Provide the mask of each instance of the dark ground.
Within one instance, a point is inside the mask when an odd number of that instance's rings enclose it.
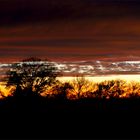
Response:
[[[64,139],[69,138],[80,138],[78,139],[87,138],[105,138],[109,139],[114,138],[140,138],[140,99],[111,99],[113,100],[86,99],[75,101],[55,99],[52,100],[43,98],[37,99],[19,99],[11,98],[13,99],[8,99],[1,101],[0,108],[0,119],[1,123],[0,128],[0,136],[3,138],[47,138],[51,139],[56,138]]]

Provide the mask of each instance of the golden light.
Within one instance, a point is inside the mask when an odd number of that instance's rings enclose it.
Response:
[[[3,98],[4,95],[6,97],[11,94],[10,92],[11,88],[6,88],[6,86],[2,83],[0,83],[0,90],[1,94],[0,92],[0,98]]]
[[[94,76],[93,77],[85,76],[84,78],[90,81],[93,81],[95,83],[102,82],[108,80],[106,81],[111,80],[118,80],[118,79],[122,80],[126,80],[128,82],[137,81],[135,82],[140,82],[140,75],[136,74],[132,74],[134,75],[108,75]],[[58,81],[59,80],[63,82],[69,82],[75,79],[77,77],[72,77],[68,76],[70,77],[58,77]]]
[[[74,98],[78,95],[75,94],[80,94],[77,92],[79,92],[83,93],[79,95],[86,97],[89,96],[96,96],[93,94],[91,95],[91,93],[95,93],[99,88],[98,85],[98,83],[103,83],[103,85],[108,85],[109,83],[109,81],[114,80],[115,82],[117,81],[121,81],[119,87],[116,86],[116,82],[113,86],[110,86],[109,90],[105,89],[102,90],[103,94],[108,94],[112,93],[118,89],[116,88],[120,88],[119,89],[124,92],[118,97],[122,98],[131,96],[132,94],[136,95],[140,95],[140,75],[101,75],[103,76],[86,77],[82,77],[88,82],[83,82],[84,85],[79,89],[77,88],[79,88],[76,82],[77,78],[78,77],[60,77],[56,78],[61,82],[59,83],[58,87],[62,86],[61,85],[60,83],[64,83],[66,82],[70,83],[73,87],[73,89],[68,90],[68,97],[73,98]],[[7,96],[11,94],[10,91],[12,87],[8,89],[4,84],[4,83],[1,82],[0,85],[0,90],[2,95]],[[41,95],[52,94],[57,94],[57,91],[54,90],[53,87],[49,87],[47,91],[46,90],[44,94]],[[0,95],[0,99],[1,98],[4,96]],[[121,80],[125,81],[124,84]],[[108,99],[108,96],[107,97]]]

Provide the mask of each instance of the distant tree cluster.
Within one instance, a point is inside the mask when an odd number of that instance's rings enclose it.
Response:
[[[139,98],[140,96],[140,84],[135,82],[127,83],[126,81],[120,80],[114,80],[106,81],[98,83],[94,83],[94,81],[90,81],[88,80],[84,77],[78,77],[77,75],[73,81],[67,82],[61,82],[57,80],[57,77],[61,75],[55,64],[47,60],[42,60],[38,58],[31,57],[24,60],[20,62],[12,64],[9,70],[7,71],[5,79],[7,89],[8,88],[13,87],[11,91],[11,95],[18,98],[23,97],[39,97],[41,96],[60,99],[72,99],[93,98],[100,98],[104,99],[117,98],[134,97]],[[4,97],[2,91],[0,91],[1,95],[1,97]]]
[[[7,71],[7,75],[5,79],[7,83],[7,85],[5,86],[9,87],[13,86],[16,88],[12,89],[12,94],[15,96],[40,96],[42,92],[44,92],[50,86],[51,86],[57,82],[56,78],[59,74],[58,70],[57,69],[54,64],[48,61],[44,61],[38,58],[31,57],[31,58],[26,59],[21,62],[12,64],[11,68]]]

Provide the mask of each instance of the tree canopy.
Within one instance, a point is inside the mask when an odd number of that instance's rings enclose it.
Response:
[[[16,96],[29,96],[36,95],[40,96],[40,94],[44,92],[47,88],[49,86],[57,82],[56,77],[60,74],[54,63],[51,62],[46,60],[44,61],[38,58],[31,57],[31,58],[24,59],[23,61],[16,63],[12,64],[10,68],[7,72],[6,76],[7,84],[6,86],[8,87],[10,86],[14,86],[13,94]]]

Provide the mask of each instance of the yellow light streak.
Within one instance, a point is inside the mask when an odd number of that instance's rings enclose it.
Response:
[[[83,77],[86,79],[90,81],[92,81],[96,83],[96,82],[99,83],[97,82],[102,82],[108,80],[106,81],[111,80],[116,80],[120,79],[121,80],[125,80],[129,82],[135,81],[136,82],[140,82],[140,75],[102,75],[100,76],[87,77]],[[69,82],[75,79],[77,77],[58,77],[59,80],[63,82]]]

